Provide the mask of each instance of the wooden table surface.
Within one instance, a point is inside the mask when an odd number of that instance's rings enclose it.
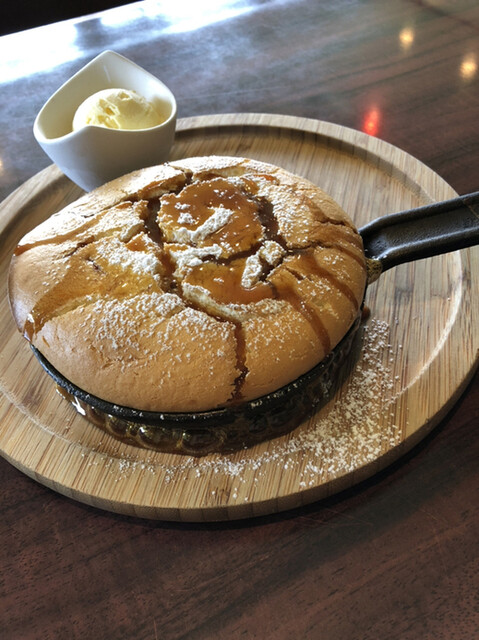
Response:
[[[332,640],[391,639],[473,640],[479,633],[479,381],[477,374],[447,417],[410,452],[378,474],[348,490],[308,506],[268,516],[225,523],[193,524],[146,520],[111,513],[71,500],[27,477],[4,459],[0,459],[0,639],[168,639],[255,638]],[[393,144],[425,163],[460,194],[479,190],[479,2],[472,0],[338,0],[334,2],[303,0],[241,0],[202,2],[141,2],[79,19],[3,36],[0,41],[0,200],[51,163],[33,139],[32,122],[44,102],[67,78],[106,48],[120,52],[161,78],[175,93],[180,117],[239,112],[282,114],[318,119],[357,129]]]

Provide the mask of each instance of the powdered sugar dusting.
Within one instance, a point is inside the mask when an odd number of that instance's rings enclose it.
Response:
[[[116,356],[116,352],[123,353],[124,359],[126,350],[131,352],[136,351],[152,358],[155,354],[147,354],[142,343],[144,339],[148,339],[152,332],[159,331],[165,320],[181,312],[185,306],[182,300],[175,294],[151,292],[125,298],[121,300],[114,299],[110,300],[99,299],[93,302],[85,311],[82,326],[92,327],[98,338],[98,348],[102,353]],[[135,318],[140,315],[148,319],[148,324],[146,323],[135,332],[131,330],[133,324],[136,329]]]
[[[115,482],[122,482],[138,471],[156,476],[167,485],[184,482],[191,478],[203,478],[208,487],[207,503],[220,504],[219,497],[225,491],[217,489],[220,482],[222,487],[226,481],[231,485],[228,502],[253,502],[255,491],[273,475],[287,473],[292,480],[291,491],[299,491],[342,477],[362,469],[401,443],[402,433],[395,420],[395,408],[398,398],[399,386],[390,362],[401,346],[394,350],[389,341],[389,326],[386,322],[372,319],[364,328],[360,355],[334,399],[288,436],[281,437],[263,445],[232,454],[220,454],[197,458],[165,455],[151,452],[146,460],[136,453],[135,447],[128,447],[129,455],[124,451],[115,458],[105,454],[103,461],[115,476]],[[164,460],[174,460],[170,464]]]
[[[205,247],[200,247],[185,245],[179,245],[177,249],[170,249],[170,254],[176,266],[175,274],[179,277],[185,273],[191,268],[201,265],[206,258],[217,258],[221,257],[222,251],[222,247],[218,244],[213,244]]]
[[[246,288],[251,288],[258,282],[263,272],[263,261],[273,267],[277,265],[285,253],[285,251],[277,242],[270,240],[266,240],[260,249],[254,254],[247,258],[241,281],[242,286]]]
[[[96,243],[97,257],[103,259],[107,264],[121,267],[123,270],[128,269],[138,274],[149,274],[154,275],[161,271],[161,265],[154,253],[149,253],[145,251],[131,251],[118,238],[110,237],[108,243]]]
[[[222,206],[210,209],[210,214],[204,223],[195,229],[189,229],[183,226],[180,226],[172,231],[172,241],[177,242],[196,245],[205,240],[210,235],[222,228],[229,222],[235,212]],[[183,211],[181,219],[183,223],[185,219],[185,214]]]

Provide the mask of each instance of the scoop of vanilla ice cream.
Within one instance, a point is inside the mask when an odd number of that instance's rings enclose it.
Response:
[[[159,125],[164,121],[164,117],[144,97],[133,91],[119,88],[111,88],[99,91],[88,97],[78,108],[74,116],[72,126],[74,131],[88,125],[102,126],[113,129],[132,130],[149,128]]]

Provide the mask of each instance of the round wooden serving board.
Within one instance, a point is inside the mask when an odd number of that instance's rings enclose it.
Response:
[[[477,248],[403,265],[385,273],[366,293],[371,312],[358,341],[356,352],[328,404],[288,435],[237,453],[194,458],[151,452],[118,442],[84,420],[59,395],[13,324],[7,298],[7,278],[10,256],[19,239],[32,227],[82,194],[54,165],[33,177],[4,201],[0,208],[1,276],[0,311],[2,345],[0,349],[0,449],[3,456],[30,477],[69,497],[111,511],[143,517],[183,521],[227,520],[266,514],[312,502],[359,482],[398,458],[420,440],[437,424],[463,391],[477,364],[479,326],[472,321],[479,316],[479,285],[479,253]],[[397,148],[359,132],[321,121],[262,114],[233,114],[180,119],[172,158],[211,154],[245,156],[271,162],[306,177],[324,188],[350,213],[358,228],[374,217],[456,196],[453,190],[430,169]]]

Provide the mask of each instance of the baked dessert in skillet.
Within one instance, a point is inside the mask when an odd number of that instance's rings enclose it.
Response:
[[[331,353],[359,317],[366,284],[366,264],[361,237],[347,215],[335,201],[315,185],[274,165],[239,157],[206,156],[186,159],[133,172],[96,189],[43,222],[22,239],[12,257],[9,279],[9,298],[18,329],[50,365],[76,387],[109,403],[148,412],[202,412],[240,405],[275,391],[309,371]]]

